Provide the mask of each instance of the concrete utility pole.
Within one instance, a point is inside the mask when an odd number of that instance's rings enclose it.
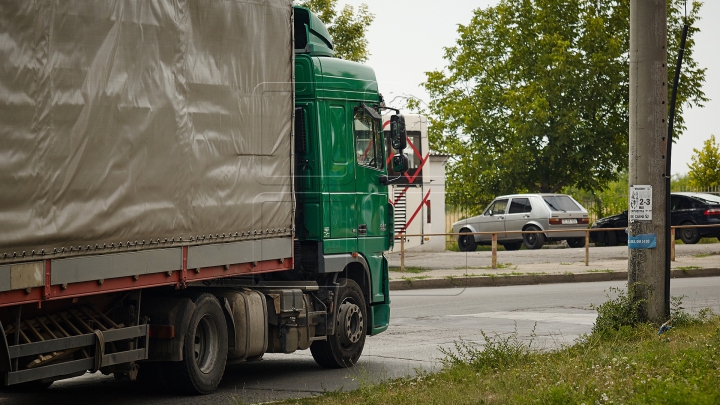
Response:
[[[657,323],[663,323],[669,315],[669,286],[665,283],[666,238],[664,229],[666,221],[665,211],[666,182],[664,176],[666,162],[667,122],[668,111],[667,100],[667,0],[630,0],[630,92],[629,165],[630,207],[629,214],[638,213],[638,208],[645,210],[643,215],[636,215],[637,219],[633,221],[631,216],[628,230],[631,241],[629,245],[628,282],[634,289],[634,298],[648,300],[641,312],[641,318]],[[635,192],[633,201],[633,186],[651,186],[651,201],[643,197],[642,192]],[[655,239],[655,247],[649,248],[642,243]],[[632,236],[645,235],[636,242],[632,242]]]

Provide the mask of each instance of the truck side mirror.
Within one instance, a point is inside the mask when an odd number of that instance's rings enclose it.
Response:
[[[397,173],[403,173],[407,172],[409,164],[407,157],[403,154],[398,154],[392,157],[392,163],[393,171]]]
[[[390,126],[390,137],[392,146],[396,151],[401,152],[407,146],[406,129],[404,117],[401,115],[397,114],[392,116],[391,115]],[[393,164],[395,164],[395,158],[393,158]],[[407,164],[407,159],[405,159],[405,160]],[[406,171],[407,169],[403,170]]]

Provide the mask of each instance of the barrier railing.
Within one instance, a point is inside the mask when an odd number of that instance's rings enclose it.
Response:
[[[498,234],[537,234],[564,233],[580,231],[584,231],[585,235],[585,266],[589,266],[590,232],[595,232],[626,231],[626,228],[599,228],[580,230],[576,229],[572,230],[550,230],[528,231],[478,232],[447,233],[411,234],[399,233],[395,235],[395,239],[400,239],[400,270],[405,272],[405,250],[404,246],[406,237],[446,236],[475,235],[491,235],[491,250],[492,254],[491,269],[497,269],[497,262]],[[671,227],[670,260],[675,262],[676,229],[701,228],[713,228],[720,227],[720,225],[681,225]]]

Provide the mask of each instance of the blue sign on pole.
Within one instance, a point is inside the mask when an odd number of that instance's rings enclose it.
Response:
[[[656,247],[656,234],[642,234],[636,236],[628,235],[628,248],[633,249],[650,249]]]

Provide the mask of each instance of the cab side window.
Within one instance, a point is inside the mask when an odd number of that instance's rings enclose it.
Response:
[[[356,140],[356,154],[358,164],[369,167],[380,169],[384,168],[384,160],[382,150],[384,145],[382,137],[382,133],[379,128],[379,123],[362,110],[358,109],[354,115],[354,129]]]

